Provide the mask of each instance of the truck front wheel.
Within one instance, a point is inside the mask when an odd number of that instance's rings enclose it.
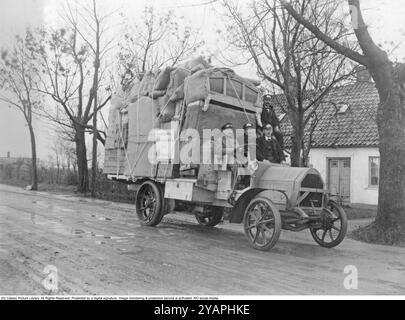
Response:
[[[265,197],[255,197],[246,208],[244,219],[244,226],[245,234],[251,246],[258,250],[267,251],[274,247],[278,240],[282,229],[282,222],[280,213],[278,209],[271,200]]]

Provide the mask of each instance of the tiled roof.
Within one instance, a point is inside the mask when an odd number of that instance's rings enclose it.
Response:
[[[352,84],[333,89],[324,99],[324,103],[318,108],[317,113],[319,120],[313,135],[313,139],[312,148],[349,147],[377,147],[379,140],[376,118],[379,101],[379,96],[374,83],[365,82]],[[288,148],[291,144],[291,136],[292,128],[287,114],[282,121],[281,128],[285,136],[285,143]],[[282,95],[273,96],[273,104],[278,115],[283,114],[282,107],[286,105],[286,98]],[[346,112],[339,114],[337,109],[343,105],[348,105]]]

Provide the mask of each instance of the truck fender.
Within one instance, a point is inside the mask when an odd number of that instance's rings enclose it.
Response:
[[[254,188],[256,189],[251,189],[247,191],[239,197],[234,207],[233,206],[232,214],[230,219],[230,223],[242,223],[243,221],[245,210],[248,205],[255,196],[265,190],[266,189]]]

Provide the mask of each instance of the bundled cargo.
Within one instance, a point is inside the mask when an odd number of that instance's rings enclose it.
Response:
[[[151,130],[177,130],[174,135],[178,137],[181,129],[193,128],[201,132],[205,128],[213,129],[222,127],[224,121],[232,121],[235,129],[242,128],[246,122],[254,123],[256,115],[261,112],[261,94],[257,87],[258,83],[238,76],[233,70],[225,68],[214,68],[207,61],[200,57],[173,67],[167,67],[158,72],[147,72],[140,81],[135,81],[118,91],[112,99],[108,126],[104,172],[133,178],[160,174],[161,166],[155,167],[148,158],[151,147],[150,134]],[[174,171],[171,167],[164,174],[172,175]],[[225,107],[234,105],[232,108]]]

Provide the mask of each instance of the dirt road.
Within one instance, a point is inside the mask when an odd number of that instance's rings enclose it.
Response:
[[[248,244],[242,232],[242,226],[225,224],[211,230],[198,226],[191,215],[179,214],[166,216],[162,224],[155,228],[140,227],[132,206],[71,196],[25,191],[18,188],[0,185],[0,295],[26,295],[51,293],[43,286],[44,270],[48,265],[57,267],[58,289],[54,294],[84,295],[233,295],[348,294],[405,294],[405,249],[364,244],[348,239],[339,247],[331,250],[320,248],[313,242],[309,232],[296,233],[284,232],[277,246],[270,252],[255,251]],[[347,290],[344,286],[344,267],[354,265],[358,271],[358,290]]]

